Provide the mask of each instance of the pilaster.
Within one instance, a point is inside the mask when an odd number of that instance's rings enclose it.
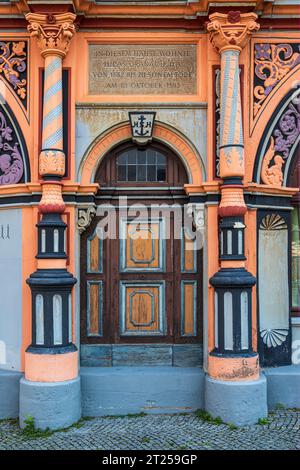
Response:
[[[218,210],[221,220],[219,228],[219,257],[221,269],[211,277],[210,283],[214,288],[214,324],[209,327],[213,329],[214,347],[208,354],[208,375],[206,386],[206,410],[227,420],[229,415],[236,424],[250,424],[266,414],[266,386],[265,379],[260,377],[258,355],[253,349],[252,326],[252,289],[256,282],[254,276],[245,269],[245,261],[244,232],[246,228],[244,222],[244,215],[247,211],[243,195],[244,157],[243,129],[239,72],[239,55],[249,40],[253,32],[258,30],[259,26],[255,21],[257,17],[254,13],[242,14],[238,11],[232,11],[227,14],[215,13],[209,16],[210,22],[207,26],[211,43],[221,55],[221,94],[220,117],[220,176],[223,181],[221,188],[221,200]],[[256,398],[248,389],[265,396],[259,407],[254,406]],[[243,386],[239,388],[238,383],[248,383],[250,388]],[[220,396],[224,397],[224,403],[220,404]],[[232,390],[239,392],[231,395]]]
[[[61,216],[66,208],[62,195],[62,179],[65,173],[65,156],[63,150],[63,131],[62,62],[68,51],[75,29],[74,22],[77,16],[71,13],[52,15],[30,13],[25,16],[29,24],[28,29],[32,38],[36,39],[45,63],[43,102],[42,147],[39,157],[39,172],[42,179],[42,197],[38,206],[40,219],[37,225],[38,232],[37,269],[27,280],[32,296],[32,341],[25,353],[25,376],[21,383],[20,398],[20,425],[24,425],[24,416],[29,415],[34,416],[36,425],[42,428],[47,426],[53,429],[70,425],[80,418],[80,380],[78,376],[78,352],[72,337],[72,289],[76,280],[66,267],[66,225]],[[74,398],[73,403],[68,403],[62,416],[59,401],[63,402],[63,396],[68,391]],[[37,393],[43,402],[43,411],[36,403]]]

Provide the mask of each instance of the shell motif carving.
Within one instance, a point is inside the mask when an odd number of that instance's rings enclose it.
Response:
[[[289,330],[287,329],[265,329],[260,331],[260,335],[264,343],[268,348],[280,346],[286,339],[288,335]]]
[[[287,225],[285,221],[282,217],[277,214],[267,214],[262,220],[260,225],[260,229],[263,230],[283,230],[287,229]]]

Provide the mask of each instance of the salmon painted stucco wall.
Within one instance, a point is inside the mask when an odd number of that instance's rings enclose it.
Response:
[[[103,32],[79,32],[75,34],[63,66],[71,69],[70,98],[70,159],[69,178],[64,181],[63,193],[74,194],[96,191],[94,186],[81,186],[80,169],[83,160],[95,139],[126,120],[130,109],[148,107],[157,111],[157,120],[182,134],[195,150],[203,165],[202,181],[208,184],[194,188],[194,193],[219,192],[218,181],[214,181],[214,102],[212,76],[213,67],[220,64],[220,57],[209,42],[207,34],[176,32]],[[88,96],[87,91],[88,59],[88,47],[89,43],[106,44],[197,44],[198,71],[196,95],[160,96]],[[11,356],[0,367],[24,370],[24,351],[30,342],[31,334],[31,306],[30,291],[24,280],[37,268],[35,256],[37,250],[36,227],[38,214],[36,202],[28,206],[20,204],[15,209],[3,207],[0,212],[0,217],[10,217],[18,235],[14,241],[14,251],[11,258],[14,271],[11,276],[16,280],[13,287],[8,288],[8,281],[0,282],[1,297],[7,291],[6,299],[7,321],[4,317],[3,329],[7,342],[18,351]],[[20,101],[0,76],[6,91],[5,97],[19,124],[26,143],[30,162],[31,182],[12,186],[0,186],[0,197],[15,194],[41,194],[38,170],[40,116],[40,70],[45,65],[35,40],[25,32],[18,33],[5,31],[0,35],[3,41],[27,40],[29,44],[27,61],[28,73],[28,113],[20,105]],[[287,39],[286,32],[271,32],[261,31],[254,34],[251,41],[243,50],[240,57],[240,64],[244,67],[243,82],[243,111],[246,167],[245,182],[251,184],[255,157],[262,135],[274,110],[299,76],[300,64],[281,80],[264,103],[264,108],[254,123],[250,115],[253,104],[253,47],[256,42],[279,42]],[[208,280],[219,268],[217,230],[217,206],[211,205],[207,210],[206,282],[204,288],[207,322],[213,326],[213,292]],[[78,274],[78,235],[76,231],[76,210],[74,204],[68,204],[66,211],[68,215],[68,270]],[[256,276],[256,210],[249,210],[246,216],[246,249],[247,259],[246,268]],[[292,191],[285,189],[249,184],[247,191],[252,192],[291,195]],[[253,293],[253,337],[256,337],[255,287]],[[79,283],[73,291],[73,304],[78,310],[78,299]],[[288,41],[300,42],[299,33],[288,32]],[[73,327],[74,342],[78,342],[79,327],[78,318]],[[209,351],[213,348],[212,327],[206,343]]]

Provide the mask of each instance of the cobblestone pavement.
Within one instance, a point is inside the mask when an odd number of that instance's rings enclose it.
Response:
[[[241,449],[274,449],[278,450],[293,449],[300,449],[300,410],[278,410],[269,415],[267,422],[237,429],[233,426],[229,426],[225,424],[214,424],[194,414],[184,415],[135,415],[123,417],[105,417],[82,420],[67,430],[50,433],[26,432],[20,430],[16,420],[4,421],[0,422],[0,450],[37,450],[64,449],[125,450],[136,450],[140,449],[151,450],[183,450],[190,449],[194,450]]]

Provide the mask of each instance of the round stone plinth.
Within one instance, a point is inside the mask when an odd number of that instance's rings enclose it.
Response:
[[[80,419],[81,415],[81,396],[80,379],[78,376],[76,379],[67,381],[50,383],[48,382],[33,382],[22,378],[20,382],[20,412],[19,417],[21,429],[26,426],[25,421],[27,417],[34,417],[34,424],[36,428],[44,429],[48,428],[52,430],[69,427]]]
[[[240,426],[255,424],[261,418],[267,417],[268,413],[267,404],[267,385],[265,376],[260,376],[259,379],[251,381],[224,381],[213,379],[207,375],[205,379],[205,409],[214,418],[218,416],[226,423],[231,423]]]

